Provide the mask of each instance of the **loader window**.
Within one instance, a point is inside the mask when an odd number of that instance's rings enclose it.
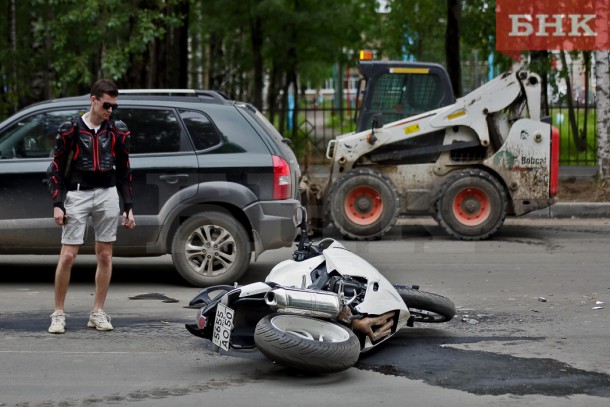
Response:
[[[369,129],[373,114],[378,113],[383,113],[383,120],[385,124],[441,107],[444,92],[440,78],[433,74],[405,74],[387,73],[378,77],[373,86],[368,121]]]

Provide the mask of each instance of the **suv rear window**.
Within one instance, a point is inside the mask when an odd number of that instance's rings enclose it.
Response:
[[[194,143],[197,150],[204,150],[219,145],[222,140],[217,130],[210,120],[204,115],[198,112],[188,111],[180,111],[180,115]]]

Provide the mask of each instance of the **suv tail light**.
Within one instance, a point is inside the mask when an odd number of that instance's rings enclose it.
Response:
[[[273,163],[274,176],[273,195],[273,199],[276,200],[289,199],[291,196],[291,189],[292,184],[291,179],[291,174],[290,167],[286,160],[278,156],[272,155]]]
[[[559,163],[559,144],[560,136],[559,129],[553,126],[552,128],[551,135],[550,176],[549,194],[551,198],[555,197],[558,193]]]

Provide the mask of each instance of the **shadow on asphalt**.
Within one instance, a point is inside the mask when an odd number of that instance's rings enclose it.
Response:
[[[172,264],[171,255],[157,257],[133,258],[114,257],[113,262],[113,270],[112,283],[131,284],[153,284],[189,287],[190,286],[178,273]],[[22,282],[35,283],[48,283],[53,284],[56,265],[59,256],[47,255],[42,256],[28,255],[12,255],[8,256],[0,255],[0,283],[18,283]],[[96,266],[95,257],[91,255],[79,255],[72,271],[71,283],[92,282],[95,275]],[[263,281],[273,264],[262,262],[252,262],[244,278],[240,280],[240,284],[245,284],[257,281]]]
[[[463,391],[478,395],[541,395],[559,397],[567,397],[577,394],[582,394],[607,398],[610,397],[610,375],[578,369],[553,359],[516,357],[512,355],[473,350],[456,349],[450,346],[489,341],[511,342],[516,341],[540,341],[539,337],[517,336],[491,337],[479,336],[454,336],[451,332],[451,325],[459,323],[453,320],[443,328],[420,328],[404,329],[393,337],[389,341],[367,353],[361,355],[354,368],[373,371],[383,374],[422,381],[433,386]],[[255,360],[261,364],[261,369],[271,363],[258,351],[231,351],[222,354],[242,359]],[[318,377],[314,374],[303,374],[275,364],[276,368],[267,374],[275,380],[301,376]],[[201,345],[206,352],[213,352],[210,341],[202,340]],[[328,374],[321,377],[333,376],[337,374]]]
[[[131,259],[115,258],[113,262],[113,283],[140,283],[144,282],[155,284],[186,285],[173,267],[171,258],[159,257],[155,258]],[[53,283],[58,256],[32,256],[25,255],[21,256],[0,256],[0,267],[2,271],[0,275],[0,283],[16,283],[20,282],[39,283]],[[95,275],[96,265],[95,257],[91,255],[80,255],[77,259],[71,274],[71,282],[75,283],[93,281]]]
[[[487,341],[536,341],[541,338],[528,337],[449,337],[441,330],[422,328],[413,330],[403,330],[377,349],[367,354],[362,355],[356,367],[362,369],[375,371],[383,374],[404,377],[414,380],[421,380],[431,385],[464,391],[479,395],[500,395],[504,394],[525,395],[543,395],[559,397],[565,397],[576,394],[583,394],[601,397],[610,397],[610,375],[578,369],[556,360],[545,358],[526,358],[490,352],[456,349],[445,345],[472,343]]]

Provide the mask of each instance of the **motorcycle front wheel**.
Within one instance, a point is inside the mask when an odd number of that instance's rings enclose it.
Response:
[[[302,316],[273,314],[265,317],[259,321],[255,329],[254,338],[257,348],[269,359],[279,364],[296,370],[314,373],[331,373],[348,369],[357,362],[360,351],[360,344],[358,339],[352,331],[341,325],[327,321]]]
[[[449,299],[441,295],[422,291],[406,286],[394,285],[396,289],[407,306],[415,322],[430,323],[435,323],[446,322],[450,320],[455,316],[456,310],[454,303]]]

